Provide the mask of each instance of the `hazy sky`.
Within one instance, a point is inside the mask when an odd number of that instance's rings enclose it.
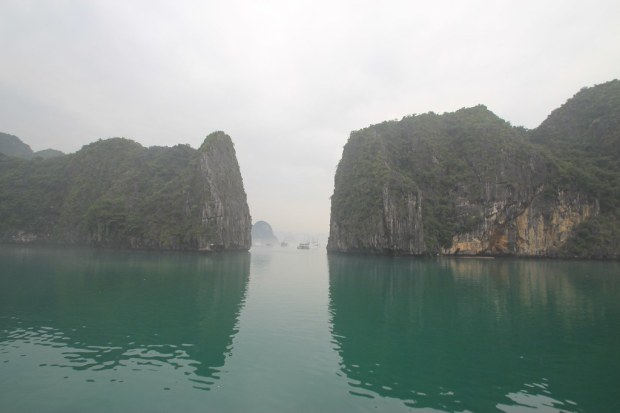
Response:
[[[17,135],[35,150],[53,147],[70,153],[97,139],[124,135],[146,146],[188,143],[197,148],[208,133],[225,130],[234,140],[253,220],[268,220],[276,231],[328,232],[330,199],[335,169],[350,131],[413,113],[452,111],[481,103],[512,124],[533,128],[583,86],[590,86],[620,77],[620,1],[496,0],[442,1],[237,0],[215,1],[92,1],[0,0],[0,131]]]

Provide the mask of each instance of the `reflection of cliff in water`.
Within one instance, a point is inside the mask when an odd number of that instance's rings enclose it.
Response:
[[[10,345],[12,340],[65,348],[66,366],[79,370],[106,370],[129,366],[136,369],[169,365],[177,369],[182,368],[198,388],[208,388],[231,351],[232,341],[236,332],[239,313],[244,302],[249,275],[250,256],[246,253],[231,253],[216,255],[106,252],[86,250],[56,250],[4,247],[0,252],[4,266],[0,278],[0,345]]]
[[[336,256],[329,256],[331,328],[335,346],[341,357],[341,369],[350,381],[351,393],[369,397],[381,396],[401,399],[406,405],[453,411],[496,411],[515,404],[536,407],[553,406],[564,411],[592,411],[592,406],[620,407],[614,395],[605,392],[611,382],[619,382],[620,357],[608,353],[614,341],[620,344],[617,334],[608,335],[610,329],[616,331],[620,321],[618,266],[614,264],[508,260],[410,259]],[[604,298],[595,302],[595,296]]]
[[[492,298],[488,305],[492,307],[497,317],[508,318],[513,304],[518,304],[522,309],[539,314],[546,314],[557,318],[553,321],[561,324],[566,328],[586,323],[596,323],[601,311],[605,311],[605,306],[617,300],[618,281],[616,275],[620,274],[620,264],[616,262],[537,260],[517,259],[486,260],[482,259],[448,259],[439,260],[441,267],[447,270],[460,285],[479,286],[493,291]],[[609,302],[601,302],[600,297],[605,297]]]

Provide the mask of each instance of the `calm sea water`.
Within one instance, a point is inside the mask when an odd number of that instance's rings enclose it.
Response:
[[[329,256],[322,250],[254,248],[250,254],[211,255],[6,247],[0,247],[0,412],[206,412],[306,412],[400,411],[449,412],[620,412],[620,264],[614,263],[519,260],[421,259]]]

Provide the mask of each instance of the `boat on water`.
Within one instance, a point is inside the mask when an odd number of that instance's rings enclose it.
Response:
[[[310,249],[310,247],[309,243],[300,243],[297,247],[297,249]]]

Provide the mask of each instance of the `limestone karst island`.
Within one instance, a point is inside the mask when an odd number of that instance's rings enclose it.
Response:
[[[345,147],[337,169],[331,207],[331,218],[328,250],[334,252],[428,255],[501,255],[619,259],[620,255],[620,81],[616,80],[590,88],[585,88],[552,113],[537,129],[529,130],[513,126],[495,115],[483,105],[441,115],[430,113],[405,117],[401,120],[384,122],[352,133]]]
[[[85,146],[74,154],[64,155],[55,151],[34,152],[14,136],[1,134],[0,159],[0,242],[71,245],[134,249],[189,250],[211,251],[218,250],[248,250],[251,245],[251,218],[232,139],[221,131],[208,135],[198,150],[185,145],[146,148],[131,140],[120,138],[101,140]]]

